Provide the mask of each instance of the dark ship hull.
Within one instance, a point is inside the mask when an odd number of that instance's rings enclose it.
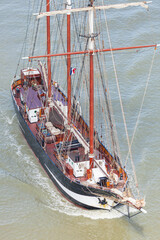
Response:
[[[25,120],[18,106],[12,92],[12,97],[16,113],[19,123],[20,129],[21,127],[22,132],[30,147],[39,161],[41,165],[46,172],[49,177],[63,196],[74,204],[87,209],[104,209],[111,210],[111,208],[116,206],[119,205],[118,201],[119,197],[115,194],[113,193],[109,190],[105,191],[100,189],[93,188],[88,186],[87,187],[78,182],[73,181],[70,179],[59,169],[39,143],[32,132]],[[109,200],[112,205],[108,204]],[[115,199],[115,203],[114,201],[113,199]]]
[[[112,119],[112,113],[108,91],[105,81],[106,73],[102,75],[102,69],[105,69],[105,62],[103,56],[100,61],[101,53],[114,51],[157,46],[153,45],[108,49],[102,48],[101,44],[95,39],[99,34],[95,33],[95,11],[98,10],[113,8],[122,8],[132,6],[137,6],[148,7],[146,3],[130,3],[132,4],[94,6],[94,0],[89,0],[89,4],[85,7],[74,9],[70,0],[65,3],[65,9],[51,11],[50,1],[46,0],[46,12],[39,11],[37,15],[37,19],[46,17],[46,39],[46,55],[35,56],[34,52],[37,40],[38,29],[41,24],[37,23],[37,29],[34,37],[34,41],[31,55],[22,59],[28,59],[30,63],[28,68],[21,69],[21,76],[19,80],[14,79],[11,86],[11,91],[14,104],[21,129],[28,143],[46,172],[58,189],[68,200],[81,207],[89,209],[102,209],[111,210],[122,205],[130,206],[144,212],[143,207],[146,205],[144,199],[136,199],[130,190],[128,176],[119,156],[118,142],[114,130],[114,119]],[[110,136],[105,136],[106,148],[99,139],[99,135],[95,128],[95,105],[94,101],[95,83],[94,79],[101,80],[96,82],[102,89],[97,94],[99,95],[102,90],[103,96],[99,101],[99,119],[101,113],[104,117],[105,127]],[[53,15],[61,15],[66,16],[66,31],[64,31],[67,49],[64,48],[62,29],[54,36],[55,46],[58,50],[51,54],[51,26],[50,17]],[[75,41],[73,45],[76,50],[71,51],[71,25],[72,20],[71,15],[75,12],[87,12],[83,25],[86,35],[77,34],[78,28],[73,27]],[[63,60],[66,59],[66,79],[67,87],[65,87],[67,92],[66,97],[59,87],[59,83],[64,78],[59,71],[64,71]],[[71,75],[75,73],[76,68],[70,64],[82,64],[75,86],[75,94],[72,86]],[[88,99],[84,104],[89,106],[86,113],[90,116],[87,124],[83,118],[84,110],[81,114],[81,103],[83,106],[84,102],[78,101],[83,98],[86,94]],[[32,59],[37,59],[46,58],[46,64],[38,60],[38,68],[31,67]],[[51,57],[64,57],[60,64],[54,62],[54,72],[51,68],[52,64]],[[86,43],[80,42],[78,37],[86,37]],[[70,59],[73,54],[73,56],[80,55],[84,57]],[[99,70],[97,76],[93,77],[95,69]],[[88,71],[83,78],[81,73]],[[59,53],[60,47],[65,51]],[[138,186],[137,180],[135,175],[135,184]],[[87,92],[82,93],[84,86]],[[101,68],[101,60],[103,61],[103,68]],[[57,35],[63,42],[58,41]],[[56,70],[56,65],[59,65],[58,70]],[[111,149],[112,154],[106,149]],[[100,33],[102,29],[97,29]],[[102,107],[104,102],[105,109]],[[85,58],[89,59],[85,62]],[[101,34],[103,41],[103,34]],[[86,65],[87,69],[83,66]]]

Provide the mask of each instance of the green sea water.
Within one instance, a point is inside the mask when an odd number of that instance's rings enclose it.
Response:
[[[63,198],[56,189],[38,162],[25,140],[19,128],[10,93],[10,85],[15,73],[26,29],[27,13],[28,5],[30,1],[22,1],[18,0],[12,1],[7,0],[0,3],[0,87],[0,240],[69,240],[73,239],[80,240],[159,240],[160,236],[160,129],[159,125],[160,123],[160,77],[160,47],[157,47],[154,62],[138,127],[136,132],[132,150],[140,190],[145,198],[147,214],[140,214],[130,220],[115,211],[111,213],[103,211],[88,211],[76,207]],[[144,89],[149,73],[154,49],[135,54],[118,53],[115,57],[124,109],[129,135],[132,136],[140,106],[143,97]],[[115,47],[141,45],[160,43],[160,2],[157,0],[153,0],[149,7],[149,12],[144,9],[125,10],[125,16],[118,10],[113,13],[112,20],[109,24],[110,28],[110,35]],[[122,130],[122,118],[115,117],[119,131],[120,143],[122,156],[126,156],[126,146],[124,128]],[[119,107],[114,106],[114,102],[118,102],[116,95],[112,102],[113,104],[113,110],[119,114]],[[113,1],[103,1],[107,4]]]

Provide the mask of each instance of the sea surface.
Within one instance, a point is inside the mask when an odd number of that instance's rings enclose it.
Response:
[[[36,158],[26,142],[20,130],[13,106],[10,91],[10,85],[16,71],[17,66],[26,29],[26,19],[29,0],[17,0],[11,1],[7,0],[0,2],[0,240],[69,240],[73,239],[78,240],[160,240],[160,47],[157,47],[150,76],[150,72],[154,49],[145,51],[142,51],[142,55],[138,53],[131,56],[131,54],[119,54],[121,61],[117,60],[120,71],[119,78],[124,110],[130,138],[131,139],[133,133],[143,96],[147,80],[148,86],[133,145],[132,150],[140,190],[146,201],[146,208],[147,214],[141,214],[129,219],[115,211],[111,213],[103,211],[87,211],[74,206],[61,196],[39,164]],[[149,11],[136,9],[125,11],[125,17],[118,9],[114,14],[115,22],[112,18],[111,38],[114,43],[114,47],[141,45],[160,43],[160,4],[159,0],[154,0],[149,5]],[[122,156],[126,154],[126,149],[123,145],[124,131],[120,129]],[[113,1],[103,1],[107,4]],[[120,32],[124,28],[125,34]],[[124,125],[119,120],[119,125]]]

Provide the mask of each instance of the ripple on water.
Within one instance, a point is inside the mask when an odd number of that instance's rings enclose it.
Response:
[[[2,128],[4,139],[5,145],[4,156],[8,152],[7,156],[12,158],[7,160],[9,165],[3,169],[0,169],[0,180],[5,177],[10,183],[10,179],[14,179],[14,183],[18,184],[11,188],[16,189],[17,185],[19,190],[21,183],[25,192],[27,184],[31,188],[29,192],[30,192],[30,197],[34,199],[46,207],[58,212],[64,213],[71,216],[81,216],[92,219],[108,219],[119,218],[123,216],[123,214],[114,209],[110,212],[101,210],[94,210],[90,211],[79,208],[69,202],[62,196],[60,194],[54,186],[53,184],[44,172],[40,167],[40,164],[36,160],[30,149],[26,145],[24,139],[24,144],[19,144],[19,137],[23,140],[20,130],[13,131],[15,125],[17,130],[17,121],[13,121],[16,120],[14,110],[7,101],[2,107],[2,104],[0,108],[2,123],[4,127]],[[127,210],[125,206],[121,210],[127,215]],[[0,101],[3,101],[1,97],[0,95]],[[16,209],[16,206],[13,206],[13,209]],[[10,111],[6,111],[7,107]],[[26,195],[27,191],[23,194]],[[32,208],[32,203],[30,207]],[[3,164],[0,165],[4,166]]]

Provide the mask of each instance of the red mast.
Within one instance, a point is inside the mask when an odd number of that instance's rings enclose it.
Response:
[[[70,73],[71,63],[71,56],[69,55],[67,55],[67,89],[68,105],[68,125],[70,125],[71,121],[71,77]],[[67,14],[67,51],[68,53],[71,52],[71,42],[70,25],[70,14],[71,13]],[[67,3],[67,9],[71,9],[71,0],[68,0]]]
[[[49,56],[47,58],[48,77],[48,98],[51,98],[51,57]],[[47,16],[47,55],[49,55],[51,54],[51,48],[50,33],[50,18],[51,17]],[[50,0],[46,0],[46,11],[49,12],[50,10]]]

